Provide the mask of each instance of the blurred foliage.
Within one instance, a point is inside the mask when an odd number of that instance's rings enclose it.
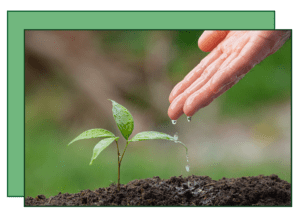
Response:
[[[200,60],[204,58],[207,53],[201,51],[198,47],[198,41],[199,37],[204,31],[192,30],[186,31],[176,31],[174,34],[172,45],[177,51],[177,55],[175,59],[169,64],[168,74],[170,78],[174,85],[176,84],[184,78],[188,72],[192,70],[200,61]]]

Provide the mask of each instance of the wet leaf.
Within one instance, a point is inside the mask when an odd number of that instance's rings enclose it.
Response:
[[[166,140],[173,141],[173,142],[181,144],[186,150],[186,154],[188,150],[184,143],[181,143],[183,142],[176,140],[178,139],[178,135],[176,138],[170,135],[164,133],[152,131],[145,131],[147,132],[142,132],[135,135],[130,141],[131,142],[141,141],[150,140]]]
[[[132,116],[128,110],[126,108],[112,100],[111,99],[113,106],[112,110],[114,118],[120,131],[125,139],[128,140],[128,139],[132,132],[134,128],[134,121]]]
[[[86,139],[102,137],[114,137],[115,135],[111,132],[107,130],[103,129],[90,129],[92,130],[88,130],[84,132],[77,137],[68,144],[68,146],[74,142],[79,140]]]
[[[175,141],[174,137],[164,133],[152,131],[148,131],[146,132],[142,132],[135,135],[130,141],[139,141],[150,140],[159,139]]]
[[[99,142],[98,143],[94,148],[93,151],[93,153],[90,163],[91,166],[93,162],[102,151],[111,144],[114,140],[118,140],[119,138],[120,137],[117,137],[113,138],[108,138],[104,139]]]

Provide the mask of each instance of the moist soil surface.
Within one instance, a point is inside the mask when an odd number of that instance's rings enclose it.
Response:
[[[76,194],[60,193],[58,195],[47,198],[43,195],[38,195],[36,198],[30,197],[25,198],[25,206],[291,206],[291,184],[281,179],[276,175],[265,176],[261,175],[253,177],[229,178],[223,178],[217,181],[213,180],[207,176],[195,176],[193,175],[186,178],[178,177],[171,177],[170,179],[164,180],[157,177],[132,181],[125,185],[122,184],[119,192],[116,184],[112,184],[106,188],[100,188],[93,191],[89,190],[84,190]]]

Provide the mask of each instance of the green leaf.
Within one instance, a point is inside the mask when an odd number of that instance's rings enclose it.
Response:
[[[164,133],[152,131],[145,131],[147,132],[142,132],[135,135],[130,141],[131,142],[141,141],[148,140],[154,140],[158,139],[163,140],[168,140],[172,141],[176,143],[180,143],[186,150],[186,154],[188,150],[184,143],[181,142],[174,138],[174,137]]]
[[[103,129],[90,129],[92,130],[88,130],[84,132],[77,137],[68,144],[68,146],[74,142],[79,140],[86,139],[102,137],[114,137],[115,135],[111,132],[107,130]]]
[[[132,132],[134,128],[134,121],[132,116],[128,110],[126,108],[112,100],[111,99],[113,106],[112,110],[114,118],[120,131],[125,139],[128,140],[128,139]]]
[[[97,143],[98,144],[94,147],[93,152],[93,154],[89,165],[92,165],[93,162],[102,151],[107,147],[115,140],[117,141],[119,138],[120,137],[116,137],[114,138],[108,138],[104,139]]]
[[[130,141],[139,141],[150,140],[159,139],[175,141],[174,137],[164,133],[152,131],[148,131],[146,132],[142,132],[135,135]]]

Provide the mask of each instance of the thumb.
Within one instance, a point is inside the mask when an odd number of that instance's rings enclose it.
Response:
[[[201,50],[205,52],[209,52],[213,50],[227,35],[230,32],[228,31],[205,31],[201,36],[198,41],[198,45]]]

